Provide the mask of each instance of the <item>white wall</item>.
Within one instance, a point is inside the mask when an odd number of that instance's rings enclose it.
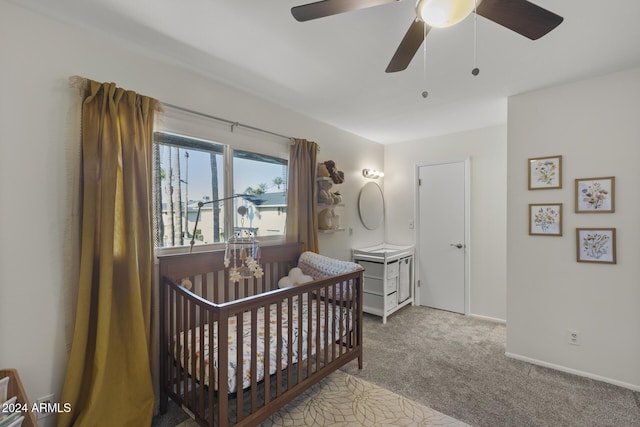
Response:
[[[386,211],[385,225],[388,242],[401,244],[415,243],[415,230],[409,228],[409,221],[414,220],[415,204],[414,196],[415,188],[414,170],[416,165],[471,158],[471,245],[470,314],[502,320],[506,318],[506,126],[497,126],[416,141],[394,144],[385,146],[385,176],[384,188]]]
[[[507,351],[508,355],[631,387],[640,390],[640,268],[638,244],[640,240],[640,199],[637,194],[640,180],[640,68],[603,77],[515,96],[509,99],[508,118],[508,246]],[[574,179],[615,175],[616,212],[611,214],[574,214]],[[617,265],[576,263],[576,227],[617,227]],[[527,236],[527,205],[536,202],[564,203],[563,237]],[[527,158],[548,155],[563,155],[562,190],[527,191]],[[568,329],[581,331],[582,346],[568,345]]]
[[[68,78],[74,74],[100,81],[114,81],[121,87],[179,106],[263,128],[282,134],[314,140],[321,146],[319,160],[333,159],[346,175],[346,182],[339,187],[346,203],[342,217],[344,226],[353,228],[352,236],[348,231],[320,236],[321,252],[334,257],[349,259],[351,247],[383,241],[383,229],[371,232],[360,226],[356,207],[359,188],[366,182],[360,172],[364,167],[383,168],[383,146],[320,123],[189,71],[128,48],[126,44],[51,20],[4,1],[0,1],[0,90],[0,189],[2,213],[0,217],[0,270],[3,274],[0,289],[0,367],[18,367],[28,396],[32,400],[53,392],[59,400],[65,371],[73,317],[71,310],[78,265],[79,195],[78,191],[80,150],[78,142],[79,116],[76,92],[68,87]]]

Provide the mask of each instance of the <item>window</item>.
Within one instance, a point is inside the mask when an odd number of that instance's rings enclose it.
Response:
[[[233,194],[249,194],[252,202],[240,199],[234,200],[235,204],[244,204],[247,208],[247,213],[244,218],[236,217],[235,226],[235,231],[248,230],[254,232],[256,236],[284,236],[287,201],[287,190],[286,186],[288,169],[286,160],[269,156],[243,151],[235,150],[233,158]]]
[[[161,247],[171,247],[188,246],[193,238],[196,245],[225,242],[225,235],[242,230],[252,230],[259,238],[283,237],[287,203],[286,198],[288,170],[287,159],[241,150],[234,150],[229,145],[166,132],[155,132],[154,137],[154,170],[155,226],[156,246]],[[221,202],[202,205],[197,227],[194,231],[199,202],[209,202],[242,193],[246,198],[240,197]],[[237,208],[242,205],[248,209],[244,217],[237,213]]]

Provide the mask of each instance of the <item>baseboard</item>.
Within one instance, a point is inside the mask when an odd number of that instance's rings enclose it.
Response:
[[[473,314],[468,314],[469,317],[475,318],[477,319],[490,321],[502,324],[506,324],[506,320],[502,319],[485,316],[481,315]]]
[[[543,361],[516,354],[505,352],[505,356],[514,359],[526,362],[548,368],[595,380],[626,388],[640,393],[640,385],[636,385],[590,373]]]

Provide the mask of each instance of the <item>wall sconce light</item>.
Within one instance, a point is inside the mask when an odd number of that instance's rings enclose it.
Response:
[[[384,177],[384,172],[376,170],[370,169],[363,169],[362,173],[364,177],[373,179],[377,179],[383,177]]]

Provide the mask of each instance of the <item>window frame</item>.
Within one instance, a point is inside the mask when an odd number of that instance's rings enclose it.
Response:
[[[223,175],[222,198],[233,195],[234,161],[234,151],[241,151],[281,159],[286,162],[288,177],[289,159],[288,149],[290,144],[289,140],[239,128],[231,128],[212,119],[203,118],[182,112],[172,110],[165,113],[162,123],[154,127],[154,140],[152,144],[156,144],[155,133],[171,134],[198,141],[209,142],[223,147]],[[225,236],[229,236],[234,227],[233,220],[234,216],[233,203],[222,203],[221,207],[224,213],[224,224]],[[188,242],[185,246],[155,247],[156,255],[164,255],[182,253],[187,253],[191,250]],[[208,251],[225,247],[225,241],[220,242],[194,245],[192,251],[197,252]],[[261,236],[257,239],[262,243],[275,244],[284,242],[286,238],[286,226],[282,235]]]

